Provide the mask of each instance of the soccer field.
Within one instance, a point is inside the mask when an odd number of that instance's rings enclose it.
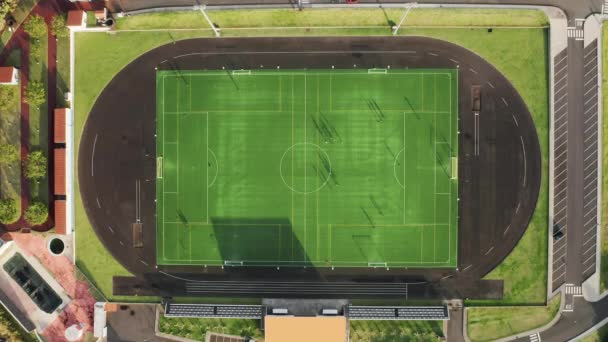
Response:
[[[451,69],[374,69],[370,70],[157,71],[157,264],[162,265],[230,265],[342,267],[367,266],[390,267],[457,267],[458,182],[457,177],[458,137],[458,71]]]

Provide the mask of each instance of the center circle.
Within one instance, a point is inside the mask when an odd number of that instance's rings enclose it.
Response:
[[[308,143],[297,143],[288,148],[281,157],[280,164],[280,175],[283,182],[288,188],[294,192],[302,194],[307,194],[316,192],[322,189],[333,177],[331,164],[329,156],[326,151],[316,144]]]

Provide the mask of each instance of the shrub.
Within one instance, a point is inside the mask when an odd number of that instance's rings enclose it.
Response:
[[[28,207],[25,213],[25,217],[28,222],[33,225],[38,225],[43,223],[47,220],[48,216],[48,209],[45,203],[39,202],[31,202]]]
[[[29,105],[34,107],[38,107],[44,103],[46,98],[46,95],[43,82],[37,81],[31,81],[28,85],[26,92],[26,101]]]
[[[40,39],[36,38],[34,38],[30,40],[30,59],[36,62],[38,62],[43,59],[42,58],[47,56],[43,56],[43,48],[41,44],[40,43]]]
[[[0,19],[2,19],[6,18],[8,14],[9,14],[15,10],[17,6],[17,0],[4,0],[0,1]]]
[[[0,200],[0,222],[4,223],[5,224],[11,223],[15,221],[17,212],[16,204],[14,199],[2,199],[4,200]]]
[[[66,25],[66,18],[62,15],[57,15],[53,17],[51,29],[53,34],[54,35],[59,38],[64,38],[69,36],[69,30]]]
[[[42,151],[34,151],[29,154],[25,163],[25,174],[27,178],[33,180],[37,180],[45,177],[47,173],[47,159]]]
[[[46,38],[47,33],[47,29],[46,24],[44,20],[41,16],[37,15],[33,15],[23,24],[24,29],[30,36],[30,37],[39,39]]]
[[[14,162],[19,159],[19,154],[16,146],[9,144],[0,144],[0,164],[9,164]]]
[[[5,112],[13,112],[17,106],[18,94],[17,92],[19,88],[16,86],[5,85],[7,86],[0,86],[0,111]]]

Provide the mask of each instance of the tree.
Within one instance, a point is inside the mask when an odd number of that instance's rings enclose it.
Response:
[[[43,82],[38,81],[30,81],[28,85],[25,98],[27,103],[31,106],[38,107],[44,103],[46,98],[46,95]]]
[[[33,225],[38,225],[43,223],[47,221],[48,215],[48,209],[45,203],[39,202],[31,202],[28,207],[25,213],[25,217],[28,222]]]
[[[15,221],[17,212],[15,200],[13,199],[2,199],[4,200],[0,200],[0,222],[4,223],[5,224],[11,223]]]
[[[53,17],[52,21],[52,25],[51,29],[53,34],[54,35],[59,38],[64,38],[69,36],[69,30],[67,26],[66,25],[66,20],[65,16],[61,15],[57,15]]]
[[[0,144],[0,164],[9,164],[14,162],[19,159],[19,155],[16,146],[9,144]]]
[[[29,34],[31,38],[41,39],[46,38],[47,32],[46,24],[44,20],[41,16],[37,15],[32,15],[24,24],[24,30]]]
[[[15,10],[17,6],[17,0],[1,0],[0,3],[0,19],[2,19],[6,18],[8,14],[9,14]]]
[[[16,109],[18,96],[17,91],[19,89],[18,86],[5,85],[0,87],[0,111],[5,112],[14,112]]]
[[[33,180],[37,180],[45,177],[47,173],[47,159],[44,155],[42,151],[34,151],[29,154],[25,163],[25,174],[27,178]]]

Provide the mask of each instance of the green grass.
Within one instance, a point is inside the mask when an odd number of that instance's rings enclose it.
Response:
[[[492,304],[544,303],[546,296],[547,222],[548,119],[547,60],[537,56],[547,56],[547,31],[543,29],[495,29],[491,33],[481,29],[404,29],[400,34],[421,35],[439,38],[459,44],[477,53],[493,64],[513,83],[527,104],[536,123],[543,155],[542,185],[538,205],[529,228],[511,256],[489,276],[504,277],[506,289],[505,300]],[[103,33],[76,33],[76,59],[77,63],[75,96],[76,106],[75,118],[76,148],[87,116],[98,94],[118,71],[143,52],[175,40],[198,37],[212,37],[212,31],[185,32],[173,31],[164,33],[152,32],[120,32],[111,35]],[[77,248],[77,263],[111,300],[111,276],[129,274],[109,254],[96,237],[86,216],[78,195],[76,200]],[[356,31],[355,34],[387,34],[383,28],[381,32],[368,29]],[[328,30],[322,33],[334,35],[344,33],[344,30]],[[532,267],[524,273],[518,268],[528,262]],[[284,35],[284,30],[274,29],[265,33]],[[112,49],[99,50],[97,46],[112,46]],[[301,35],[311,34],[302,29]]]
[[[602,177],[601,200],[602,207],[601,228],[601,253],[600,270],[601,288],[602,292],[608,290],[608,26],[603,26],[602,37],[602,47],[603,45],[602,58],[603,73],[602,78],[602,100],[603,104],[602,121],[602,168],[603,172]]]
[[[283,27],[383,27],[385,31],[390,32],[390,27],[401,20],[404,10],[392,8],[382,9],[310,9],[303,11],[295,11],[290,9],[270,10],[257,10],[239,11],[229,10],[207,11],[212,21],[223,30],[229,30],[239,28]],[[519,10],[515,9],[498,11],[490,9],[424,9],[418,8],[411,11],[404,23],[408,26],[474,26],[478,27],[525,26],[548,26],[548,21],[543,11]],[[167,12],[146,14],[117,19],[117,28],[123,30],[128,29],[133,30],[156,29],[209,29],[209,25],[199,11],[188,11],[186,12]]]
[[[601,327],[590,335],[581,340],[581,342],[604,342],[608,340],[608,324],[605,324],[605,325]]]
[[[351,342],[391,342],[395,341],[406,342],[412,341],[421,342],[439,341],[444,337],[443,328],[443,321],[373,321],[375,320],[366,321],[352,320],[350,323],[350,331],[349,336]]]
[[[455,69],[382,70],[380,74],[369,74],[368,70],[252,71],[248,76],[217,71],[157,72],[157,152],[163,158],[162,179],[157,179],[157,260],[159,264],[223,265],[225,261],[242,262],[246,265],[366,266],[370,263],[412,267],[457,267],[457,183],[453,168],[457,152],[458,73]]]
[[[501,338],[537,328],[546,324],[552,320],[558,312],[560,304],[560,297],[557,296],[549,302],[547,306],[529,307],[491,307],[468,309],[467,313],[468,317],[467,322],[468,335],[471,341],[479,342],[486,341],[492,341]]]
[[[48,108],[47,101],[39,106],[29,106],[30,144],[30,151],[41,150],[46,157],[49,158],[48,143],[49,132],[48,127]],[[30,44],[36,44],[40,45],[39,54],[30,53],[30,69],[29,82],[38,81],[45,85],[45,93],[47,84],[48,70],[48,40],[45,38],[36,42],[30,40]],[[30,186],[30,198],[47,204],[48,200],[48,175],[38,181],[31,181]]]
[[[258,340],[263,339],[264,335],[260,328],[260,320],[244,319],[225,319],[185,318],[168,318],[161,314],[159,322],[159,331],[163,333],[199,341],[204,341],[207,332],[213,332],[223,334],[245,337],[249,337]]]
[[[57,44],[57,85],[56,83],[57,90],[56,99],[58,107],[67,107],[68,105],[65,99],[65,93],[69,91],[70,75],[70,62],[69,58],[70,48],[69,36],[67,37],[63,37],[58,39]]]

